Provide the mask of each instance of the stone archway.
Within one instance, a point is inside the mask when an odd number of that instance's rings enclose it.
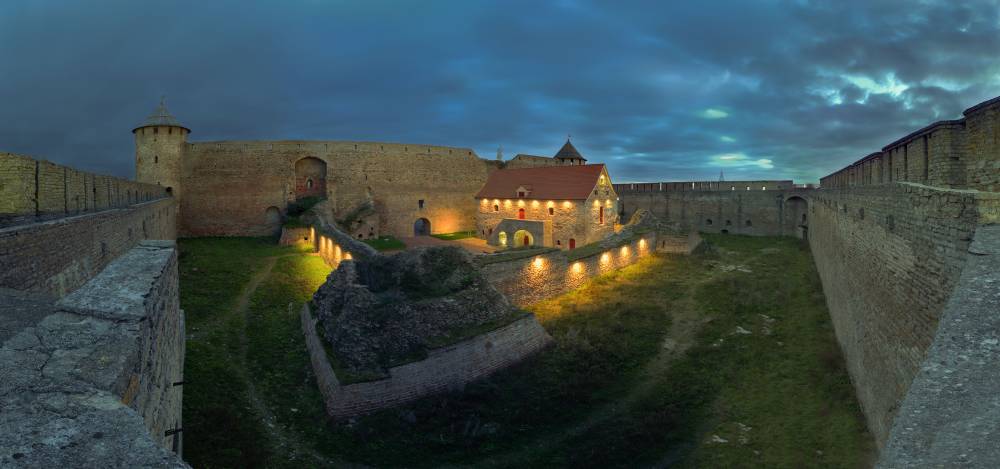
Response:
[[[534,246],[534,241],[533,237],[529,231],[525,230],[519,230],[515,232],[512,243],[511,242],[511,247],[527,247]]]
[[[420,218],[415,221],[414,226],[414,236],[427,236],[431,234],[431,225],[430,221],[426,218]]]
[[[312,157],[305,157],[295,162],[295,195],[296,199],[308,197],[326,197],[326,179],[327,167],[326,162],[318,158]]]
[[[264,217],[265,230],[269,234],[274,234],[280,231],[282,222],[280,210],[275,206],[270,206],[265,210]]]
[[[808,202],[803,197],[797,196],[791,196],[785,200],[783,225],[785,229],[785,233],[793,235],[801,239],[808,239]]]

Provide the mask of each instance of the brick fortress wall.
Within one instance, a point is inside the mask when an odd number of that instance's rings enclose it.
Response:
[[[413,236],[415,222],[422,218],[429,220],[433,234],[474,230],[476,206],[474,197],[496,164],[481,159],[470,149],[438,146],[359,142],[230,142],[185,143],[182,184],[185,194],[181,202],[181,234],[185,236],[270,235],[280,231],[280,221],[267,217],[267,209],[273,207],[283,213],[288,203],[296,198],[296,187],[305,184],[296,173],[296,163],[305,158],[312,158],[325,167],[325,180],[314,182],[314,187],[324,186],[334,217],[340,219],[367,201],[372,201],[380,220],[379,227],[372,235]],[[300,165],[300,171],[316,172],[316,164]]]
[[[637,209],[646,209],[662,220],[679,224],[682,230],[695,230],[714,233],[722,232],[760,236],[801,236],[803,224],[808,224],[808,220],[803,221],[808,196],[815,190],[804,188],[795,188],[790,181],[733,181],[729,182],[691,183],[692,182],[615,184],[623,214],[622,219],[627,221]]]

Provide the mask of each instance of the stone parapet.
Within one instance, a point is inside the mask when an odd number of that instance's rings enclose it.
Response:
[[[181,387],[184,351],[184,319],[178,303],[177,253],[171,241],[142,243],[113,262],[82,287],[54,304],[39,294],[0,292],[0,304],[16,302],[23,307],[33,300],[43,313],[17,324],[4,337],[0,354],[0,467],[187,467],[179,457],[181,418]]]

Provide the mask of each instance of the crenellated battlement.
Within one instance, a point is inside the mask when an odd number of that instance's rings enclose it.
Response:
[[[991,192],[1000,191],[1000,144],[1000,96],[971,107],[964,111],[962,119],[938,121],[915,131],[858,160],[850,165],[821,179],[821,187],[826,188],[842,188],[902,182],[912,182],[938,187],[974,189]]]

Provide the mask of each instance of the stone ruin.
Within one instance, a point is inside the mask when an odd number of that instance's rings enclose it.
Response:
[[[471,255],[461,247],[437,246],[403,252],[392,256],[377,255],[341,264],[314,295],[311,305],[321,330],[343,370],[356,375],[386,377],[389,366],[422,358],[428,349],[489,329],[490,325],[503,325],[522,313],[493,287],[474,263]]]

